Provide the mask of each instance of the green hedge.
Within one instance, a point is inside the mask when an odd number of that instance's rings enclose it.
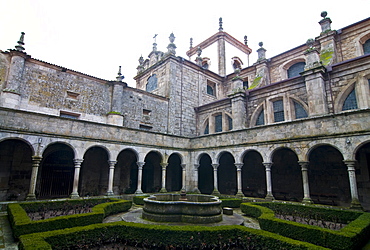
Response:
[[[238,208],[239,208],[242,201],[241,199],[233,198],[224,198],[220,199],[222,202],[221,206],[223,207]]]
[[[361,212],[326,208],[322,206],[317,206],[270,203],[242,203],[241,208],[242,212],[249,216],[257,218],[260,224],[261,229],[265,230],[298,240],[309,242],[313,244],[335,249],[357,249],[363,246],[368,241],[370,234],[370,214]],[[288,221],[276,218],[274,210],[278,213],[284,212],[288,214],[289,212],[294,213],[306,214],[307,217],[314,218],[321,215],[320,218],[329,220],[334,217],[341,222],[349,223],[348,225],[337,231],[319,227],[298,223],[299,222]]]
[[[21,235],[33,233],[74,227],[79,226],[84,226],[97,223],[101,223],[105,217],[116,213],[128,211],[132,204],[132,202],[118,199],[92,199],[84,200],[74,200],[46,202],[36,202],[16,203],[8,205],[8,213],[13,232],[14,237],[17,238]],[[33,221],[29,218],[26,211],[31,212],[35,212],[41,209],[46,209],[55,210],[59,208],[63,208],[66,202],[73,203],[74,205],[92,203],[94,206],[91,213],[87,213],[70,215],[60,216],[48,219]]]
[[[82,248],[87,249],[96,246],[101,246],[108,243],[119,243],[121,247],[125,245],[139,247],[149,249],[225,249],[229,248],[254,249],[327,249],[308,243],[294,240],[275,234],[266,231],[249,228],[242,226],[223,226],[213,227],[191,226],[168,226],[131,223],[121,221],[112,223],[100,224],[96,224],[84,227],[78,227],[66,229],[26,235],[21,235],[20,240],[19,249],[29,250],[30,249],[78,249]]]
[[[143,199],[149,197],[149,195],[136,195],[138,196],[134,196],[133,199],[133,203],[137,205],[144,205],[144,203]]]

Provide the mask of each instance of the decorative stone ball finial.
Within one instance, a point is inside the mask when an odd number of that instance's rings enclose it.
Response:
[[[119,66],[119,70],[116,78],[117,80],[117,81],[121,82],[124,78],[124,77],[121,72],[121,66]]]
[[[326,18],[327,14],[327,12],[326,11],[322,11],[321,13],[321,17]]]
[[[140,60],[138,60],[140,65],[143,65],[144,60],[142,56],[142,54],[139,59]]]
[[[314,39],[311,38],[307,40],[306,43],[306,45],[310,48],[308,49],[313,49],[314,41],[315,43]]]
[[[244,42],[246,46],[248,42],[247,38],[247,35],[244,36]]]
[[[199,46],[197,50],[197,54],[199,58],[202,52],[202,50],[200,46]]]
[[[219,31],[223,31],[223,26],[222,28],[223,23],[222,18],[221,16],[219,19]]]
[[[24,42],[24,37],[25,33],[23,32],[21,32],[21,35],[19,41],[17,43],[19,44],[15,46],[16,50],[21,51],[25,50],[24,46],[23,48]]]
[[[175,39],[175,37],[173,33],[171,33],[169,39],[171,44],[172,43],[173,43]]]
[[[262,49],[263,43],[264,42],[259,42],[258,46],[259,45]]]

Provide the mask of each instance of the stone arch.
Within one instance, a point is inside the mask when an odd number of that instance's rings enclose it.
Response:
[[[264,100],[263,102],[258,105],[252,114],[250,123],[250,127],[254,127],[257,126],[256,123],[259,116],[262,111],[264,112],[264,124],[262,125],[266,125],[266,120],[267,122],[266,115],[266,105]]]
[[[203,123],[200,129],[201,129],[200,134],[203,135],[209,134],[209,117],[207,117],[203,122]]]
[[[297,63],[304,62],[306,62],[305,58],[303,55],[299,57],[297,57],[284,63],[279,66],[279,70],[281,79],[282,80],[288,79],[288,74],[287,72],[290,67]]]
[[[108,149],[105,147],[100,145],[96,145],[88,148],[85,152],[83,161],[81,165],[79,187],[81,197],[82,196],[92,196],[103,195],[107,193],[109,173],[109,162],[110,157]]]
[[[361,36],[359,36],[353,40],[356,47],[356,56],[360,56],[364,55],[363,45],[366,41],[370,39],[370,32],[366,32],[368,33],[361,33]]]
[[[300,119],[295,117],[297,116],[294,103],[295,102],[301,105],[304,110],[305,110],[307,114],[307,118],[309,115],[309,108],[307,104],[305,102],[298,98],[290,96],[289,98],[290,106],[290,111],[292,119]]]
[[[21,141],[29,146],[32,152],[32,155],[35,155],[35,148],[34,144],[33,144],[29,141],[23,138],[19,137],[7,137],[3,138],[0,138],[0,143],[7,140],[16,140]]]
[[[344,102],[350,93],[355,89],[356,85],[356,80],[352,80],[338,95],[334,103],[334,109],[336,113],[342,112],[342,110]],[[358,104],[358,99],[357,94],[356,92],[356,98]]]
[[[54,142],[47,145],[44,150],[42,154],[42,160],[40,164],[40,168],[41,174],[37,176],[39,180],[36,188],[39,198],[59,198],[68,197],[72,192],[73,183],[74,177],[74,165],[75,153],[74,148],[67,143],[63,142]]]
[[[166,184],[165,186],[166,190],[170,192],[175,191],[180,191],[183,185],[182,180],[182,168],[181,163],[182,165],[182,158],[180,154],[176,153],[172,153],[169,157],[168,160],[168,164],[166,170]]]
[[[358,190],[359,200],[365,210],[370,210],[370,185],[369,187],[370,179],[370,141],[365,141],[358,146],[355,151],[355,155],[354,158],[356,161],[355,167],[356,171],[356,178]]]
[[[237,192],[237,171],[236,169],[234,156],[230,153],[225,151],[219,154],[218,158],[218,162],[219,164],[217,172],[218,184],[218,189],[221,194],[231,195],[235,195]]]
[[[5,138],[0,141],[0,174],[1,178],[0,185],[0,201],[15,200],[24,200],[28,193],[32,171],[32,155],[34,154],[32,146],[25,140],[19,138],[10,138]]]
[[[242,176],[242,191],[245,196],[250,197],[257,197],[262,198],[266,197],[267,192],[266,187],[266,175],[265,168],[263,164],[263,158],[261,154],[256,150],[247,150],[243,155],[242,159],[243,165],[241,172]]]
[[[308,174],[311,197],[314,202],[320,204],[339,205],[344,206],[349,204],[351,200],[350,189],[347,168],[343,161],[343,154],[334,146],[327,144],[320,144],[312,148],[309,152],[308,161],[309,159]]]
[[[106,152],[108,156],[108,160],[112,159],[111,158],[111,153],[108,147],[104,145],[98,144],[94,144],[96,145],[92,145],[88,147],[87,147],[84,153],[85,155],[86,153],[89,149],[90,149],[94,147],[98,147],[104,149]]]
[[[212,162],[212,158],[206,153],[203,153],[199,155],[198,160],[199,164],[198,171],[198,188],[202,194],[210,194],[213,192],[214,188],[214,178]]]
[[[293,150],[289,148],[285,147],[279,147],[272,152],[271,161],[273,164],[271,169],[272,185],[273,196],[278,200],[282,200],[299,201],[303,199],[303,185],[302,178],[301,169],[298,162],[298,157],[297,153]]]
[[[148,152],[144,159],[145,163],[143,167],[142,186],[142,190],[144,193],[148,193],[157,192],[161,189],[162,185],[162,168],[161,164],[163,159],[162,155],[157,151],[151,151],[149,152]]]
[[[126,148],[121,151],[120,152],[117,157],[117,162],[115,166],[114,174],[113,189],[113,193],[118,194],[132,194],[136,192],[138,181],[138,168],[137,164],[138,160],[138,154],[135,150],[130,148]]]

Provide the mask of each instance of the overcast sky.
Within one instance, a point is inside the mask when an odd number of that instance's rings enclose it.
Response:
[[[370,0],[323,0],[301,1],[293,0],[279,1],[275,0],[255,1],[248,0],[240,1],[199,0],[175,1],[160,0],[120,1],[106,0],[102,1],[92,0],[0,0],[1,7],[0,22],[0,50],[13,49],[20,36],[20,32],[25,32],[25,51],[34,58],[107,80],[114,80],[121,64],[125,82],[132,86],[136,86],[133,78],[136,74],[137,61],[142,54],[145,60],[152,49],[153,37],[157,33],[158,50],[167,52],[168,38],[172,31],[176,38],[174,42],[177,46],[176,55],[188,59],[185,53],[189,48],[189,39],[193,38],[194,46],[218,31],[218,18],[223,17],[223,30],[243,42],[244,35],[248,35],[248,45],[253,50],[250,60],[251,65],[257,60],[258,43],[262,41],[268,58],[305,43],[307,39],[317,37],[321,30],[318,22],[322,19],[320,13],[325,10],[332,21],[332,29],[339,29],[370,16]]]

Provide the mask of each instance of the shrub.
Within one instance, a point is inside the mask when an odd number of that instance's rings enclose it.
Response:
[[[233,198],[224,198],[220,199],[222,202],[221,206],[223,207],[238,208],[239,208],[242,201],[241,199]]]
[[[149,195],[136,195],[138,196],[134,196],[133,199],[133,203],[137,205],[144,205],[144,203],[143,199],[149,197]]]

